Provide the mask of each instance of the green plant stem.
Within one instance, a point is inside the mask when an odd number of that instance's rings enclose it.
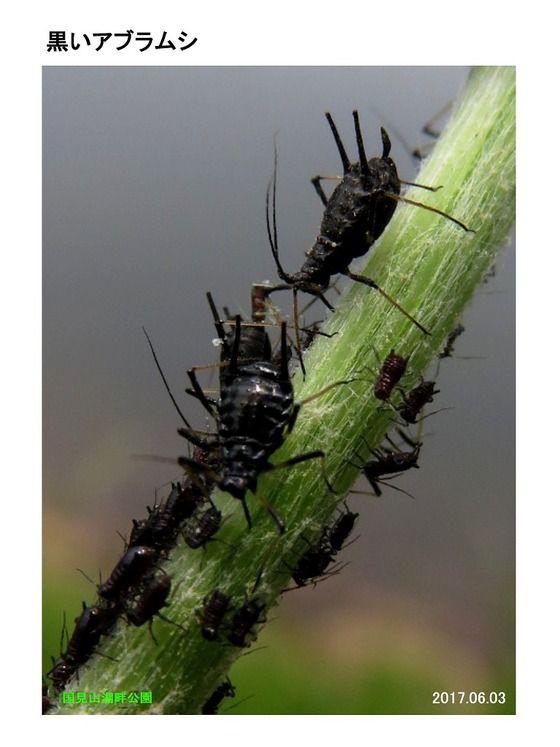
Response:
[[[360,271],[374,279],[432,333],[426,337],[375,291],[357,283],[350,283],[324,329],[332,338],[318,337],[305,359],[307,378],[295,377],[296,396],[303,400],[340,379],[374,379],[368,368],[375,370],[392,347],[401,355],[410,356],[406,385],[412,387],[441,349],[445,339],[506,240],[514,220],[515,160],[515,71],[512,67],[474,68],[449,123],[417,179],[418,183],[444,186],[435,194],[414,187],[405,196],[437,207],[463,220],[476,233],[467,233],[448,220],[426,210],[402,204]],[[334,495],[326,487],[319,459],[264,475],[259,482],[259,497],[248,496],[255,527],[248,532],[239,503],[226,495],[215,496],[227,519],[216,540],[205,550],[192,551],[181,541],[164,568],[173,579],[174,597],[165,614],[188,629],[186,633],[156,619],[153,628],[159,644],[155,646],[145,626],[139,630],[121,623],[99,650],[117,660],[94,656],[67,689],[90,692],[151,690],[154,705],[122,708],[92,704],[62,706],[57,713],[197,713],[214,688],[222,681],[242,650],[201,639],[196,611],[209,591],[218,588],[230,596],[237,607],[252,593],[257,577],[261,574],[257,593],[265,598],[270,608],[278,603],[281,590],[289,584],[290,569],[321,530],[357,477],[358,469],[348,463],[356,449],[364,455],[363,438],[373,447],[381,442],[394,417],[394,411],[373,398],[371,382],[359,381],[334,387],[302,407],[296,426],[273,460],[278,463],[310,450],[323,449],[326,470],[339,495]],[[285,520],[288,530],[281,538],[259,499],[270,501]]]

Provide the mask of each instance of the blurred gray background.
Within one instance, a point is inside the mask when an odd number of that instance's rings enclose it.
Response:
[[[95,578],[99,567],[107,574],[123,548],[115,530],[127,533],[131,517],[141,517],[156,488],[179,474],[172,465],[133,461],[130,455],[142,453],[174,457],[186,446],[176,432],[179,421],[158,377],[140,326],[148,328],[171,384],[188,417],[203,427],[207,423],[198,403],[184,395],[187,367],[215,360],[214,331],[205,298],[206,289],[234,311],[248,311],[250,281],[276,278],[264,220],[265,191],[273,166],[273,137],[276,132],[279,161],[278,214],[282,260],[288,271],[297,270],[318,229],[323,209],[309,181],[313,175],[340,173],[339,158],[323,112],[331,111],[350,153],[355,156],[351,111],[359,108],[368,154],[380,153],[379,124],[393,135],[393,154],[403,178],[413,178],[416,167],[394,130],[412,146],[425,143],[420,127],[457,94],[468,73],[468,68],[330,68],[46,67],[43,86],[44,328],[44,391],[45,649],[55,654],[63,607],[77,614],[81,599],[93,599],[93,588],[73,570],[78,565]],[[301,625],[301,635],[342,629],[333,621],[359,619],[363,636],[372,638],[388,627],[404,632],[395,645],[406,648],[420,627],[439,638],[441,658],[458,673],[466,660],[483,669],[503,660],[512,663],[514,634],[514,262],[512,243],[500,253],[495,276],[482,286],[463,319],[466,331],[456,344],[456,354],[482,359],[441,361],[436,406],[455,408],[428,419],[420,470],[397,483],[414,494],[415,501],[387,488],[381,501],[357,496],[350,505],[360,511],[359,540],[344,552],[350,564],[342,574],[315,588],[284,597],[276,625]]]

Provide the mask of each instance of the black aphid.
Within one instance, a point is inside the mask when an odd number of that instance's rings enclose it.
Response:
[[[267,192],[267,224],[269,241],[278,273],[285,284],[276,286],[271,290],[292,289],[294,294],[294,319],[297,319],[296,291],[302,291],[319,297],[328,308],[333,308],[324,295],[334,275],[343,274],[378,291],[396,308],[426,334],[427,330],[377,284],[373,279],[351,272],[349,266],[353,260],[364,255],[384,231],[395,211],[397,202],[403,202],[424,208],[448,218],[466,231],[470,230],[461,222],[438,209],[400,196],[401,183],[410,184],[399,178],[395,162],[389,157],[391,143],[387,132],[381,127],[383,150],[381,157],[367,159],[357,111],[353,111],[353,115],[359,155],[359,162],[351,163],[331,115],[325,113],[341,158],[344,174],[340,183],[328,199],[320,184],[322,177],[314,177],[312,181],[325,207],[319,233],[312,247],[306,253],[306,258],[299,272],[291,274],[286,272],[280,263],[275,212],[276,192],[276,156],[273,186],[272,228],[269,215],[269,196]],[[414,185],[432,191],[439,189],[417,184]]]
[[[266,605],[263,599],[258,597],[254,597],[247,600],[233,615],[227,637],[230,643],[239,647],[247,647],[251,645],[251,641],[247,639],[255,636],[254,626],[264,623],[266,619],[263,615]]]
[[[259,474],[276,468],[294,465],[310,459],[324,458],[324,451],[318,450],[297,456],[281,464],[274,465],[269,460],[273,453],[281,446],[286,432],[290,432],[296,421],[301,403],[295,403],[288,365],[288,353],[286,323],[281,324],[281,347],[279,361],[264,360],[242,365],[239,359],[239,349],[241,338],[241,318],[237,316],[230,359],[221,379],[220,397],[217,403],[209,400],[199,386],[194,387],[204,407],[215,415],[218,427],[218,434],[201,435],[190,427],[179,429],[179,433],[192,443],[211,451],[219,450],[221,457],[219,469],[212,473],[216,484],[241,502],[249,527],[253,525],[246,501],[246,491],[255,491]],[[186,456],[178,459],[182,466],[192,470],[207,469]],[[285,531],[284,523],[267,502],[266,507],[276,523],[281,533]],[[326,389],[342,383],[337,382]]]
[[[213,505],[196,515],[190,520],[183,526],[182,533],[187,545],[193,549],[197,549],[203,547],[211,541],[219,529],[222,521],[222,513]]]
[[[441,359],[451,357],[454,350],[454,344],[459,336],[465,331],[465,328],[460,322],[450,333],[447,338],[444,347],[438,356]]]
[[[332,552],[337,553],[343,548],[344,544],[353,530],[355,523],[360,514],[351,512],[346,505],[346,511],[342,512],[334,521],[332,525],[327,528],[324,534],[323,542],[329,546]]]
[[[138,596],[135,600],[133,605],[127,608],[126,613],[127,620],[132,624],[136,626],[141,626],[148,623],[150,635],[156,644],[157,644],[152,628],[153,619],[156,615],[161,619],[183,630],[185,630],[182,626],[166,617],[160,612],[163,608],[169,606],[167,601],[171,588],[171,580],[167,574],[163,572],[145,583],[143,588]]]
[[[78,664],[82,664],[90,657],[100,640],[101,636],[107,633],[116,620],[115,608],[99,605],[88,607],[83,602],[83,611],[76,619],[73,633],[69,641],[65,656],[66,660],[71,660]]]
[[[98,592],[100,597],[105,600],[116,601],[126,594],[130,587],[140,582],[148,571],[154,566],[157,558],[157,550],[147,546],[133,546],[128,549],[118,562],[108,579],[98,587]]]
[[[397,430],[400,436],[413,447],[410,451],[401,451],[387,435],[386,437],[392,448],[382,446],[378,448],[372,449],[368,446],[371,458],[360,464],[352,464],[362,470],[364,475],[370,484],[376,496],[382,496],[380,484],[385,484],[388,477],[397,475],[410,469],[419,467],[418,462],[419,454],[422,446],[422,442],[414,443],[403,431]],[[395,486],[390,486],[401,492],[407,492]],[[349,491],[353,493],[362,491]]]
[[[63,637],[66,631],[66,624],[64,623],[61,636],[61,653],[58,659],[53,661],[53,665],[47,674],[53,684],[56,693],[60,692],[65,686],[69,679],[75,674],[79,667],[85,663],[94,652],[96,647],[100,640],[101,636],[107,634],[117,618],[120,609],[115,605],[104,606],[104,604],[88,607],[84,602],[82,612],[75,620],[75,626],[71,637],[68,642],[66,651],[62,652]]]
[[[407,393],[403,393],[403,401],[397,408],[400,415],[407,424],[416,424],[418,416],[427,403],[431,403],[435,394],[440,392],[435,389],[436,381],[421,381],[421,383]]]
[[[220,684],[214,691],[202,707],[201,714],[210,715],[217,714],[217,711],[222,701],[227,697],[235,697],[235,689],[229,679]]]
[[[200,623],[201,634],[206,640],[213,641],[218,637],[221,625],[227,612],[231,598],[218,590],[214,590],[205,597],[202,610],[197,611]]]

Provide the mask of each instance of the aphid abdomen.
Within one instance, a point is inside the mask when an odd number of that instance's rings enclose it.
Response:
[[[215,590],[205,597],[202,611],[199,612],[201,631],[202,636],[207,640],[214,641],[218,636],[220,628],[229,606],[230,597],[226,595],[218,590]]]
[[[168,575],[164,574],[156,578],[148,584],[141,594],[133,608],[127,611],[127,618],[134,626],[140,626],[151,620],[163,607],[168,605],[166,601],[171,589],[171,581]]]
[[[124,554],[115,567],[108,580],[99,586],[98,592],[100,597],[110,601],[114,601],[127,591],[130,586],[140,581],[146,572],[155,564],[157,556],[157,552],[152,548],[145,546],[133,546]]]
[[[293,409],[293,391],[290,382],[286,383],[278,380],[278,369],[273,364],[261,363],[245,368],[223,389],[219,410],[219,435],[222,443],[226,443],[229,438],[236,437],[246,438],[259,443],[271,454],[282,444],[283,435]]]

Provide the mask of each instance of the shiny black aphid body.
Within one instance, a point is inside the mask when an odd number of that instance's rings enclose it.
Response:
[[[403,401],[398,407],[399,414],[407,424],[416,424],[418,416],[425,405],[433,401],[433,396],[440,391],[435,389],[436,382],[432,381],[423,381],[407,394],[403,394]]]
[[[325,572],[330,564],[334,559],[334,553],[328,544],[322,544],[321,541],[318,545],[310,547],[299,560],[292,572],[292,578],[298,586],[305,586],[310,581],[315,581],[325,574]]]
[[[336,518],[332,524],[325,527],[317,543],[310,546],[298,562],[292,573],[292,577],[298,587],[305,586],[309,582],[315,582],[322,577],[328,575],[326,571],[328,567],[334,560],[338,552],[342,549],[352,530],[359,515],[347,509]]]
[[[374,384],[374,394],[376,398],[384,401],[388,400],[393,390],[400,380],[406,371],[408,359],[396,354],[392,349],[381,365],[377,378]]]
[[[53,662],[53,666],[47,675],[51,680],[53,684],[55,692],[58,693],[64,688],[67,682],[74,674],[78,668],[78,663],[73,660],[67,659],[63,656]]]
[[[171,492],[164,504],[158,507],[153,525],[153,536],[150,545],[160,550],[170,549],[174,544],[180,529],[182,522],[194,515],[195,511],[204,499],[204,494],[193,485],[187,490],[178,483],[173,485]]]
[[[187,523],[183,530],[183,536],[187,545],[193,549],[197,549],[206,545],[218,531],[220,527],[222,516],[221,512],[214,506],[210,507]]]
[[[241,318],[236,316],[235,335],[228,364],[222,371],[219,401],[214,403],[207,399],[201,389],[198,394],[199,399],[216,418],[219,432],[213,436],[199,437],[192,429],[182,428],[178,432],[192,442],[211,450],[220,450],[219,470],[215,473],[215,481],[218,486],[242,502],[248,525],[253,526],[246,502],[246,491],[255,491],[258,477],[262,472],[272,469],[269,459],[282,444],[284,432],[292,428],[297,415],[288,365],[288,354],[286,324],[281,324],[281,352],[279,361],[263,360],[243,365],[238,357],[241,338]],[[298,462],[306,458],[322,457],[322,452],[311,452],[293,459]],[[179,458],[181,466],[201,468],[189,458]],[[284,526],[271,507],[267,505],[280,530],[284,532]]]
[[[252,643],[246,639],[254,635],[253,629],[255,625],[266,622],[262,615],[266,607],[265,601],[256,597],[249,599],[237,610],[233,616],[227,639],[234,645],[240,647],[248,647]]]
[[[202,707],[201,713],[207,715],[217,714],[217,711],[223,699],[227,697],[235,697],[235,688],[229,680],[226,680],[217,687]]]
[[[66,651],[56,660],[47,675],[53,683],[55,692],[60,692],[65,686],[67,682],[75,673],[80,665],[84,664],[93,653],[102,635],[106,634],[115,621],[118,615],[117,607],[105,607],[101,605],[88,607],[83,602],[83,611],[75,620],[75,626]]]
[[[206,640],[213,641],[218,637],[220,627],[227,611],[229,606],[230,597],[224,594],[218,590],[214,590],[205,597],[202,611],[198,612],[200,620],[201,634]]]
[[[163,574],[151,580],[142,591],[133,607],[127,611],[126,615],[129,622],[136,626],[140,626],[151,621],[154,616],[158,614],[163,607],[168,606],[166,601],[171,589],[171,580],[167,574]]]
[[[224,474],[220,486],[236,498],[243,499],[247,490],[255,490],[259,473],[268,466],[268,459],[282,444],[284,432],[289,422],[294,406],[292,382],[278,366],[270,362],[263,361],[241,367],[225,381],[218,408],[219,427],[218,431],[224,463]]]
[[[116,617],[113,609],[99,606],[86,607],[84,603],[82,614],[76,618],[74,630],[69,642],[65,656],[66,660],[71,660],[79,664],[83,663],[90,657],[100,640],[101,636],[105,634],[115,621]]]
[[[155,563],[157,558],[157,551],[151,547],[145,546],[134,546],[129,548],[116,565],[107,581],[100,585],[98,591],[100,597],[110,601],[114,601],[118,599],[127,592],[130,587],[140,581],[147,571],[151,569]]]

